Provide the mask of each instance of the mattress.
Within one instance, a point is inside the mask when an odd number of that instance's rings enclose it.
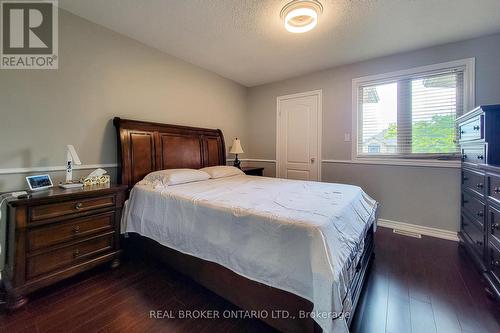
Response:
[[[309,300],[314,304],[312,316],[325,332],[348,332],[347,323],[341,312],[349,310],[349,304],[345,304],[353,274],[353,263],[361,258],[364,239],[368,229],[375,223],[377,203],[359,187],[342,184],[301,181],[241,175],[166,187],[156,184],[141,182],[133,187],[122,216],[122,233],[134,232],[154,240],[163,245],[184,253],[217,263],[249,279],[292,293]]]

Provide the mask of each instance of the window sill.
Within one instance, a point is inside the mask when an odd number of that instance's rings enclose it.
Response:
[[[383,158],[360,157],[356,157],[349,162],[356,164],[390,165],[397,166],[427,167],[450,168],[461,169],[461,160],[443,160],[421,159],[405,159]]]

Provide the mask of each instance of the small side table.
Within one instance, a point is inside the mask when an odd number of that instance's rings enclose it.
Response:
[[[247,175],[259,176],[263,176],[264,167],[242,167],[241,170]]]

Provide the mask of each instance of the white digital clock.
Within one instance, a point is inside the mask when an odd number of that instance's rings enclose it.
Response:
[[[47,174],[45,175],[35,175],[26,177],[26,180],[31,191],[36,191],[46,189],[53,187],[53,184],[51,179],[49,175]]]

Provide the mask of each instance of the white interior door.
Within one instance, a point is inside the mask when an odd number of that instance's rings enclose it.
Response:
[[[281,178],[318,181],[322,180],[321,179],[321,91],[310,92],[278,97],[277,113],[277,176]]]

